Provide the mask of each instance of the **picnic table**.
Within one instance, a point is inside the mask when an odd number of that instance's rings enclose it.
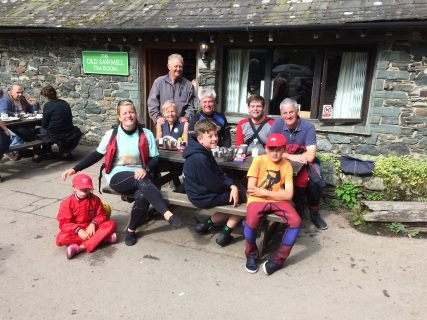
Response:
[[[234,170],[240,172],[246,172],[248,171],[253,159],[250,155],[243,162],[225,161],[216,161],[221,168],[226,169]],[[177,163],[184,163],[185,159],[181,156],[183,155],[178,151],[168,150],[159,150],[159,156],[160,160],[164,162]],[[304,164],[298,162],[290,161],[293,169],[293,175],[296,176],[304,166]]]
[[[7,119],[2,120],[6,127],[13,130],[13,128],[19,127],[32,126],[41,125],[42,119],[37,117],[18,118],[10,117]]]
[[[167,188],[162,188],[162,186],[173,180],[178,178],[180,174],[180,170],[174,170],[176,164],[183,164],[185,160],[179,151],[165,150],[159,149],[159,155],[160,161],[159,168],[169,168],[169,171],[162,173],[154,182],[161,190],[162,197],[170,205],[199,209],[199,213],[210,215],[215,212],[219,212],[244,217],[246,216],[246,204],[241,204],[236,207],[229,205],[224,205],[206,209],[200,209],[193,205],[189,200],[183,189],[179,188],[173,191]],[[273,214],[269,214],[262,221],[258,232],[256,241],[261,254],[263,253],[272,237],[273,232],[277,229],[278,224],[283,222],[279,217]],[[217,161],[218,165],[223,169],[243,175],[247,172],[252,162],[252,157],[247,157],[244,162],[222,161]],[[296,176],[304,165],[299,163],[290,161],[293,169],[293,174]],[[133,195],[121,195],[123,200],[133,202]],[[110,187],[105,187],[102,192],[116,194]]]
[[[37,117],[33,117],[19,118],[10,117],[7,119],[3,119],[2,121],[8,129],[12,130],[21,127],[36,126],[41,124],[42,119]],[[9,147],[7,152],[20,151],[24,150],[37,148],[43,145],[45,143],[41,140],[36,139],[36,140],[31,141],[16,145]],[[0,174],[0,183],[3,180]]]

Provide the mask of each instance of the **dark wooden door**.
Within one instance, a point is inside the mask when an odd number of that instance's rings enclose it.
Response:
[[[191,81],[196,78],[197,72],[197,51],[195,47],[190,49],[186,48],[182,49],[178,48],[147,48],[145,51],[145,93],[144,97],[145,101],[141,104],[145,106],[145,122],[149,128],[154,129],[154,125],[148,115],[146,103],[150,90],[155,79],[160,76],[168,74],[167,61],[170,54],[177,53],[183,56],[184,60],[184,69],[183,76]]]

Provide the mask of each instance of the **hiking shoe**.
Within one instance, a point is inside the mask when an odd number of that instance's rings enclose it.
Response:
[[[104,243],[111,244],[113,244],[117,242],[117,235],[115,232],[111,234],[111,235],[104,239]]]
[[[21,159],[22,157],[21,153],[18,151],[7,152],[7,158],[8,156],[9,160],[13,161],[17,161]]]
[[[229,244],[234,238],[230,233],[224,230],[222,230],[216,240],[216,243],[222,247],[223,247]]]
[[[135,232],[131,232],[127,230],[126,233],[125,239],[125,243],[127,246],[131,246],[135,245],[137,241],[136,234]]]
[[[269,259],[263,263],[263,270],[266,275],[270,275],[275,272],[281,268],[281,266],[277,264],[273,261]]]
[[[169,219],[168,222],[171,226],[172,228],[176,229],[180,228],[183,224],[181,219],[177,216],[176,215],[172,215]]]
[[[77,244],[72,244],[68,246],[66,250],[66,255],[68,259],[72,259],[75,256],[80,253],[80,246]]]
[[[255,257],[251,256],[247,256],[246,269],[247,272],[252,273],[256,273],[258,270],[258,259]]]
[[[327,224],[321,217],[318,211],[312,211],[314,212],[310,212],[310,217],[313,223],[316,227],[317,228],[321,230],[325,230],[328,229],[328,225]]]
[[[210,231],[214,225],[213,223],[208,223],[208,220],[205,220],[205,221],[197,223],[195,226],[195,231],[199,233],[206,233]]]

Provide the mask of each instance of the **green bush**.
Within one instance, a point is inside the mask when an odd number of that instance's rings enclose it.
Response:
[[[383,179],[386,186],[386,190],[384,190],[384,198],[388,200],[423,200],[427,199],[427,161],[424,159],[416,159],[410,156],[380,156],[375,158],[375,166],[374,175]]]
[[[345,206],[349,208],[353,208],[356,205],[357,201],[357,197],[359,193],[359,187],[354,185],[353,183],[349,181],[344,183],[336,188],[335,192],[339,199]]]

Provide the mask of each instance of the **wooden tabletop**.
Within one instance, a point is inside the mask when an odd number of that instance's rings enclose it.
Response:
[[[248,156],[243,162],[225,161],[219,161],[216,159],[219,166],[222,168],[232,169],[238,171],[242,171],[247,172],[252,162],[252,156]],[[184,163],[184,159],[181,152],[177,151],[163,150],[159,150],[159,156],[161,160],[164,160],[177,163]],[[291,163],[293,170],[293,174],[294,176],[298,175],[299,171],[303,168],[304,164],[292,161],[288,161]]]
[[[7,126],[5,127],[9,128],[9,129],[22,126],[27,126],[34,125],[32,126],[39,125],[40,125],[42,120],[41,118],[33,118],[29,119],[27,118],[23,118],[25,119],[20,119],[9,121],[7,120],[2,122]]]

